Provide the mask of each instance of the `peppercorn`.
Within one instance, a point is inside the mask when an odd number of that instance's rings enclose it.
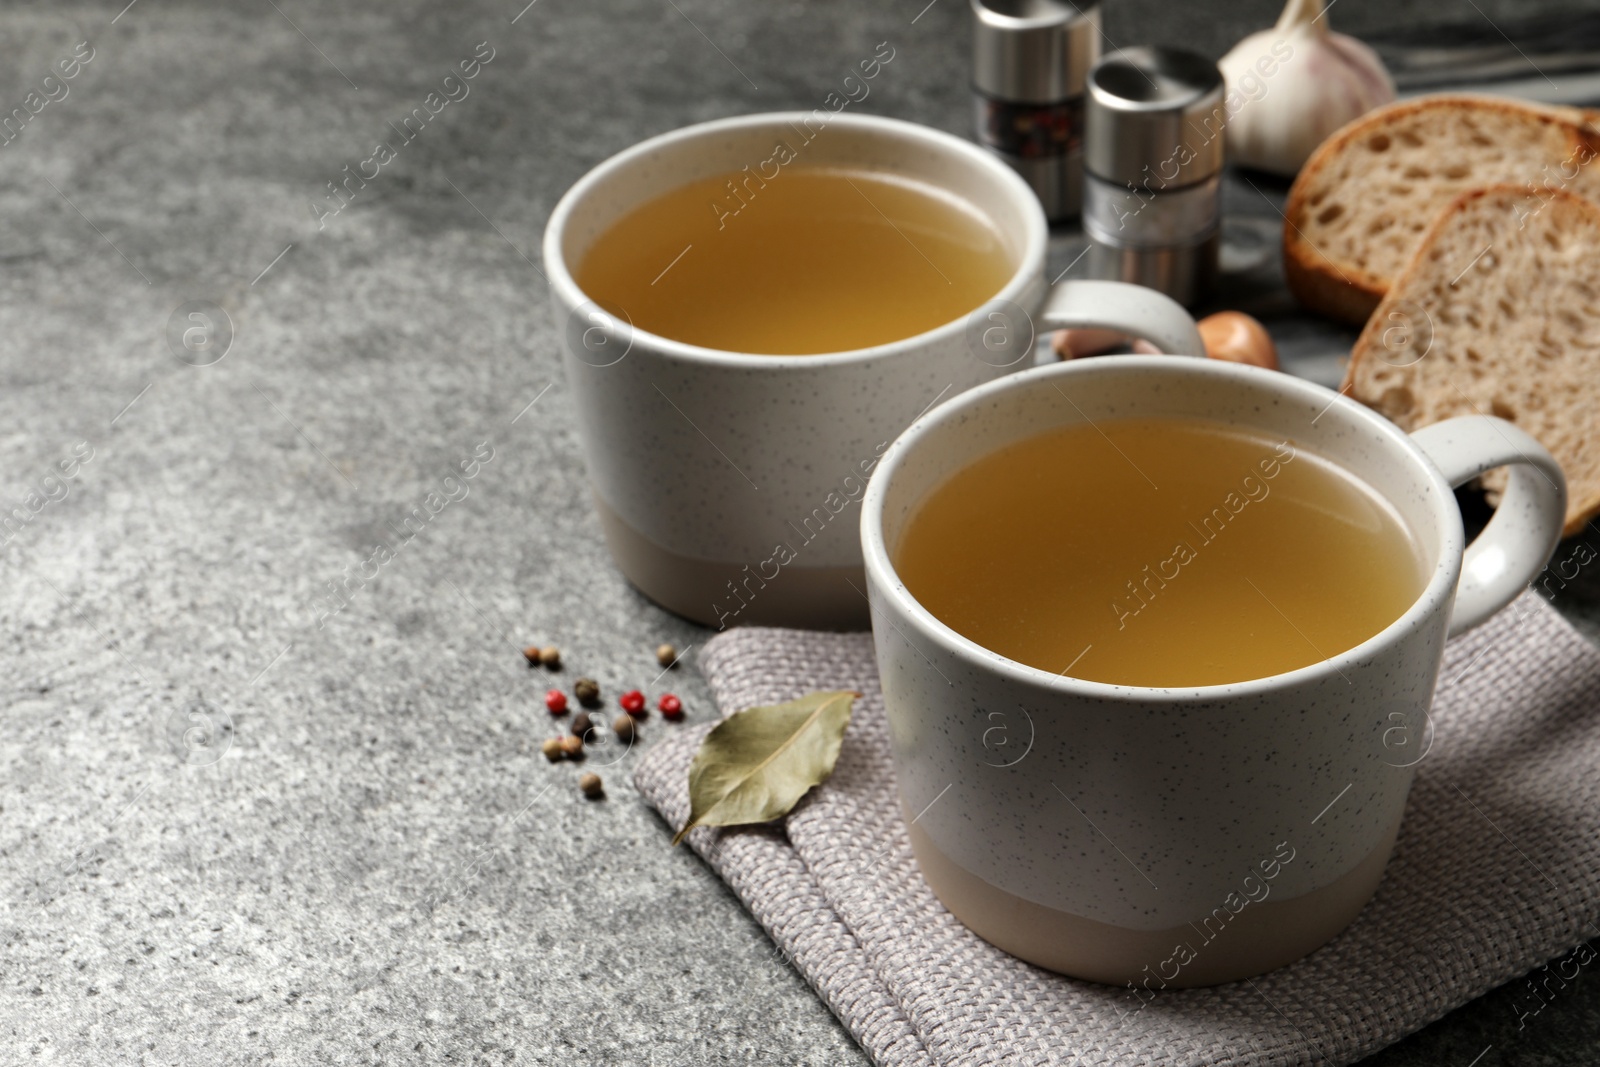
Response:
[[[618,740],[625,744],[631,743],[635,737],[636,727],[634,720],[630,715],[625,713],[617,716],[612,725],[613,732]]]
[[[579,780],[579,787],[586,798],[593,800],[604,798],[603,782],[600,776],[591,772],[583,774]]]
[[[574,717],[571,723],[571,733],[587,742],[590,740],[590,733],[594,727],[590,715],[585,711],[580,711]]]
[[[665,693],[659,698],[658,707],[663,716],[669,719],[680,719],[683,713],[681,700],[676,695],[669,693]]]
[[[561,660],[560,650],[554,646],[547,646],[539,651],[539,661],[545,667],[553,670],[559,668]]]
[[[561,738],[548,738],[542,744],[541,749],[544,756],[551,762],[559,761],[564,755],[563,747]]]
[[[632,690],[622,694],[619,698],[619,703],[622,708],[631,715],[640,716],[645,715],[645,698],[640,690]]]
[[[661,667],[668,668],[675,666],[678,658],[678,652],[671,643],[663,643],[656,649],[656,658]]]
[[[564,755],[568,758],[579,758],[583,755],[584,743],[582,738],[574,735],[569,735],[559,739],[558,742]]]
[[[544,702],[551,716],[562,716],[568,711],[568,703],[566,695],[560,689],[551,689],[546,692]]]
[[[579,678],[574,685],[574,693],[581,704],[586,707],[593,708],[600,705],[600,688],[597,682],[590,678]]]
[[[528,646],[521,651],[524,656],[529,667],[539,666],[541,660],[541,649],[537,646]]]

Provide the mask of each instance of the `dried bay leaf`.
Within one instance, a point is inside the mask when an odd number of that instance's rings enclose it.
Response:
[[[806,792],[830,776],[858,693],[852,691],[815,692],[783,704],[756,707],[730,715],[706,734],[688,772],[692,814],[687,824],[673,839],[674,846],[696,825],[729,826],[766,822],[788,813]]]

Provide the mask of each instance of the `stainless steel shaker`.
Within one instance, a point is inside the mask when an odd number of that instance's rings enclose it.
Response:
[[[1089,74],[1085,104],[1083,226],[1092,243],[1090,272],[1093,276],[1131,282],[1157,289],[1188,306],[1203,298],[1215,280],[1219,247],[1220,177],[1224,159],[1224,81],[1216,64],[1200,55],[1177,49],[1139,47],[1122,50],[1102,59]]]
[[[973,90],[978,141],[1010,164],[1036,192],[1048,218],[1054,221],[1078,215],[1081,201],[1084,90],[1087,74],[1100,55],[1100,8],[1095,0],[969,0],[974,22]]]

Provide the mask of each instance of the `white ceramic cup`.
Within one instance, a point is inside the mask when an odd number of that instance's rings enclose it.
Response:
[[[1032,364],[1036,333],[1065,326],[1107,328],[1151,341],[1160,351],[1200,355],[1204,348],[1191,318],[1173,301],[1151,290],[1113,282],[1069,281],[1050,287],[1044,277],[1048,226],[1035,196],[1014,171],[973,144],[925,127],[884,118],[820,112],[757,115],[703,123],[650,139],[605,161],[577,182],[555,206],[544,237],[543,254],[591,487],[609,549],[622,571],[645,594],[674,612],[713,626],[752,623],[829,628],[866,628],[867,614],[855,506],[888,443],[921,412],[974,386]],[[655,336],[596,306],[576,285],[572,271],[602,232],[641,202],[694,180],[770,160],[778,143],[790,146],[796,166],[843,166],[881,170],[928,183],[962,198],[992,221],[1005,243],[1015,268],[1001,292],[971,315],[894,343],[825,355],[775,356],[716,351]]]
[[[972,930],[1013,955],[1066,974],[1143,990],[1218,983],[1264,972],[1307,954],[1343,930],[1377,889],[1429,729],[1427,717],[1445,640],[1503,608],[1539,572],[1559,539],[1565,504],[1563,472],[1541,444],[1508,422],[1483,415],[1452,419],[1409,436],[1373,412],[1327,389],[1280,373],[1216,361],[1130,356],[1041,367],[976,388],[914,422],[888,450],[863,499],[862,535],[877,657],[892,735],[899,792],[920,869],[937,895]],[[1056,427],[1129,415],[1209,418],[1254,429],[1329,459],[1389,500],[1421,552],[1428,577],[1422,593],[1397,621],[1348,652],[1298,670],[1234,684],[1160,690],[1081,681],[1013,662],[954,632],[921,606],[898,579],[892,558],[907,521],[928,492],[971,461],[1022,438]],[[1450,488],[1502,464],[1509,465],[1509,484],[1491,523],[1465,551],[1461,518]]]

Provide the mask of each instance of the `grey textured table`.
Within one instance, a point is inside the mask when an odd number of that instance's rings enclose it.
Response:
[[[563,188],[598,160],[648,134],[733,112],[814,106],[878,40],[898,50],[863,109],[966,132],[966,25],[962,0],[757,5],[718,0],[315,5],[305,0],[245,0],[231,5],[112,0],[103,3],[15,4],[0,12],[2,114],[26,106],[0,145],[0,322],[5,326],[0,377],[0,623],[6,696],[0,760],[0,1062],[98,1064],[328,1063],[861,1063],[861,1053],[715,878],[667,836],[627,783],[632,754],[604,769],[610,799],[584,802],[572,767],[542,760],[544,673],[523,666],[518,647],[535,639],[564,649],[560,685],[591,673],[607,688],[676,689],[698,720],[711,712],[692,665],[655,682],[654,644],[699,645],[706,633],[650,606],[609,567],[588,502],[536,251],[545,216]],[[1500,990],[1376,1059],[1383,1064],[1555,1063],[1600,1039],[1600,995],[1584,976],[1531,1016],[1525,990]],[[1245,30],[1272,21],[1277,0],[1209,5],[1114,0],[1105,27],[1114,42],[1177,41],[1218,54]],[[1297,361],[1337,352],[1348,336],[1297,319],[1267,269],[1237,297],[1269,320]],[[1346,0],[1334,20],[1361,33],[1443,16],[1439,4]],[[448,102],[407,142],[395,130],[459,62],[489,52],[464,98]],[[329,191],[382,140],[402,147],[336,211]],[[1277,189],[1233,185],[1229,203],[1266,219]],[[1580,617],[1599,598],[1587,572],[1557,600]],[[83,40],[93,54],[67,83],[42,81]],[[1474,0],[1458,17],[1502,16],[1513,0]],[[210,345],[180,362],[185,329]],[[1075,244],[1063,234],[1052,259],[1064,268]],[[401,546],[373,563],[378,540]]]

